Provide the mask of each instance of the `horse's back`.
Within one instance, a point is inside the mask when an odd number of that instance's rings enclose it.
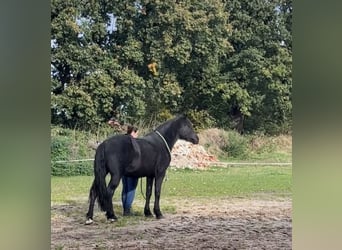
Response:
[[[114,135],[108,138],[101,143],[104,144],[104,147],[115,151],[116,149],[120,149],[128,146],[130,142],[130,136],[122,134],[118,134],[120,135]]]
[[[116,169],[120,168],[125,175],[129,176],[140,177],[144,177],[146,176],[151,177],[155,176],[156,171],[156,167],[163,165],[162,167],[165,168],[167,164],[161,155],[160,147],[155,144],[156,137],[152,135],[154,134],[149,134],[143,137],[134,139],[127,135],[119,134],[121,135],[114,135],[110,137],[105,140],[99,145],[98,150],[103,150],[104,154],[104,159],[109,171],[112,172]],[[134,148],[132,144],[132,140],[136,140],[140,153],[139,166],[130,170],[129,168],[136,153]],[[97,154],[100,152],[96,152]]]

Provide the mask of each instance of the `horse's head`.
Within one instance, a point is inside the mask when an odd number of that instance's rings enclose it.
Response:
[[[198,144],[199,142],[199,138],[195,132],[193,128],[193,126],[189,119],[185,116],[184,115],[179,118],[180,124],[179,135],[179,139],[182,139],[190,142],[194,144]]]

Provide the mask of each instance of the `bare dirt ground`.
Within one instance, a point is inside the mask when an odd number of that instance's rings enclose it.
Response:
[[[146,218],[142,215],[131,218],[123,227],[119,222],[124,219],[116,208],[116,211],[119,221],[114,223],[107,223],[103,213],[96,208],[94,218],[95,222],[91,225],[85,225],[85,214],[87,210],[87,204],[82,202],[71,205],[52,205],[51,210],[51,249],[238,249],[291,249],[292,227],[291,213],[292,209],[291,199],[260,199],[240,199],[205,200],[191,199],[173,204],[177,207],[175,213],[164,212],[165,219]]]

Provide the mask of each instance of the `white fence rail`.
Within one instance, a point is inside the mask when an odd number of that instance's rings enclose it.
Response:
[[[213,166],[287,166],[292,165],[292,162],[268,162],[204,162],[207,164]],[[61,164],[70,163],[81,162],[92,161],[95,159],[81,159],[77,160],[66,160],[54,161],[51,163],[57,164]]]
[[[280,163],[282,162],[210,162],[209,165],[218,166],[287,166],[292,165],[292,162]]]

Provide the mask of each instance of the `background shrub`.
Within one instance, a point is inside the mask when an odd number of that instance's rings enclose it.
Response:
[[[226,143],[225,144],[222,151],[226,152],[226,153],[228,157],[244,159],[244,158],[248,157],[249,148],[248,141],[247,137],[241,135],[237,132],[235,131],[225,131],[227,132],[223,133],[224,139]]]
[[[51,128],[51,174],[54,176],[63,176],[86,175],[93,175],[93,161],[71,162],[63,162],[61,163],[57,161],[67,161],[87,159],[93,159],[95,151],[94,151],[93,147],[97,142],[97,136],[90,133],[56,127]]]
[[[194,127],[196,130],[200,130],[209,128],[214,127],[215,123],[215,119],[211,116],[210,116],[208,112],[204,110],[197,111],[195,110],[190,110],[187,115],[192,122]]]
[[[201,130],[198,134],[200,139],[200,145],[204,146],[208,153],[214,155],[221,160],[230,160],[230,159],[242,161],[246,160],[253,161],[259,161],[286,162],[291,161],[292,149],[292,139],[291,135],[267,136],[262,134],[242,135],[234,131],[215,128]],[[57,176],[93,175],[93,160],[95,153],[95,149],[98,143],[115,133],[112,129],[107,126],[100,127],[95,131],[81,131],[62,128],[53,126],[51,129],[51,175]],[[139,129],[141,137],[152,130],[149,127],[140,121]],[[83,159],[91,159],[87,161],[75,162],[58,163],[58,161],[64,161],[81,160]],[[151,126],[151,122],[145,122]]]

